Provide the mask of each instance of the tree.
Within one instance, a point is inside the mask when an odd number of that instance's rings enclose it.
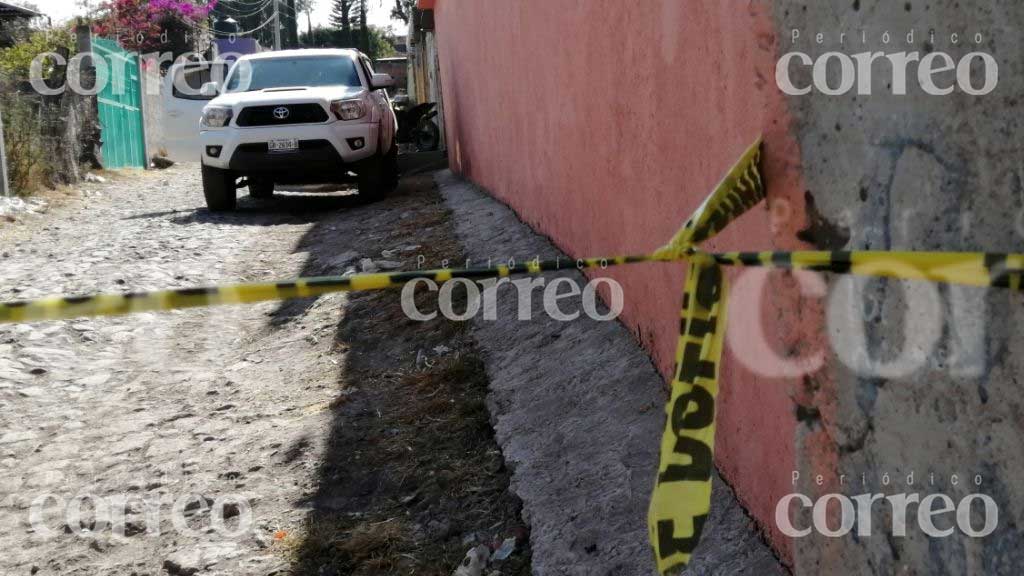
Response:
[[[357,47],[365,53],[370,54],[370,32],[367,23],[368,13],[367,0],[356,0],[354,5],[355,11],[355,16],[358,23],[358,27],[359,33],[357,37]]]
[[[31,33],[28,38],[6,49],[0,49],[0,75],[16,81],[28,80],[32,61],[40,54],[57,52],[62,48],[73,54],[75,43],[75,37],[68,29],[56,28],[52,30],[37,30]],[[44,61],[42,72],[43,78],[48,78],[53,69],[53,62],[48,59]]]
[[[316,0],[297,0],[296,5],[297,13],[305,13],[307,20],[307,34],[312,35],[313,30],[311,18],[312,16],[312,12],[316,6]]]
[[[332,48],[359,48],[352,43],[352,37],[339,28],[318,26],[310,33],[303,34],[301,40],[303,45],[315,47]],[[372,25],[367,26],[369,50],[363,51],[372,59],[390,56],[396,54],[390,38],[390,30]]]
[[[27,18],[16,17],[7,19],[0,20],[0,47],[8,47],[27,40],[34,30],[31,24],[31,19]],[[38,13],[38,7],[34,4],[27,2],[12,2],[15,5]]]
[[[333,0],[333,5],[330,17],[330,22],[333,28],[340,30],[342,35],[342,41],[346,44],[350,43],[352,36],[351,32],[352,28],[351,12],[354,0]]]
[[[291,48],[297,47],[299,40],[298,26],[299,12],[296,5],[296,0],[281,0],[283,10],[281,10],[281,23],[284,29],[284,42],[286,47]]]
[[[394,46],[394,39],[390,28],[383,28],[369,24],[369,48],[366,52],[371,59],[375,59],[393,56],[397,53]]]
[[[412,11],[416,4],[416,0],[394,0],[394,5],[391,11],[391,15],[392,19],[400,20],[407,24],[409,23],[411,17]]]
[[[367,23],[369,8],[367,0],[334,0],[334,6],[331,16],[331,24],[342,31],[345,39],[346,47],[355,47],[368,54],[371,50],[371,37],[373,33]]]
[[[189,28],[206,19],[216,4],[216,0],[194,2],[189,0],[110,0],[102,5],[93,27],[94,34],[116,39],[127,49],[143,52],[154,52],[168,49],[167,41],[173,42],[180,39],[163,36],[163,32],[176,31]]]

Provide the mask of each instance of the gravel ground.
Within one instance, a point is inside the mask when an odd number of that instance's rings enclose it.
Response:
[[[350,295],[333,295],[310,301],[20,325],[0,326],[0,574],[102,574],[106,575],[347,573],[329,563],[310,573],[309,558],[295,558],[294,549],[329,482],[345,482],[345,476],[325,477],[324,456],[336,453],[330,442],[348,416],[346,407],[388,418],[344,376],[351,357],[367,351],[358,335],[342,333]],[[163,172],[118,176],[108,183],[89,184],[49,213],[0,224],[0,299],[21,299],[56,294],[143,290],[354,271],[368,256],[383,266],[412,267],[423,235],[399,224],[437,216],[440,204],[435,191],[402,193],[377,205],[360,205],[349,195],[283,196],[260,202],[241,196],[238,212],[220,217],[204,210],[197,167],[184,165]],[[449,563],[445,567],[417,573],[448,573],[475,540],[454,529],[437,536],[423,529],[424,514],[441,516],[452,503],[419,514],[403,511],[421,562]],[[405,327],[409,342],[381,360],[400,378],[416,371],[421,361],[461,344],[424,351],[415,348],[416,327]],[[518,521],[516,503],[501,495],[507,483],[499,458],[493,473],[480,474],[504,517],[480,517],[479,526],[511,526]],[[360,505],[387,499],[392,512],[401,500],[405,481],[362,487]],[[375,510],[346,507],[347,518],[374,517]],[[363,528],[346,524],[344,534],[328,535],[329,544]],[[474,433],[498,455],[484,417],[485,434]],[[442,218],[432,234],[451,234]],[[481,541],[501,535],[480,533]],[[363,376],[369,368],[357,362]]]
[[[643,574],[651,572],[644,519],[662,417],[663,385],[646,356],[619,323],[554,322],[535,309],[535,321],[486,323],[413,322],[404,317],[394,292],[337,294],[312,300],[0,327],[0,574],[302,576],[450,575],[469,549],[516,541],[510,559],[489,566],[485,574]],[[197,167],[188,165],[88,184],[55,202],[47,214],[19,214],[17,222],[0,221],[0,300],[103,291],[133,291],[352,272],[362,268],[413,269],[421,258],[431,268],[443,261],[558,253],[494,200],[443,174],[447,207],[428,172],[411,170],[394,196],[371,206],[343,194],[286,194],[261,202],[242,195],[237,213],[216,216],[204,210]],[[784,574],[725,485],[716,481],[712,519],[692,574]],[[501,298],[501,317],[510,317],[517,300]],[[429,313],[432,303],[418,298],[420,310]]]

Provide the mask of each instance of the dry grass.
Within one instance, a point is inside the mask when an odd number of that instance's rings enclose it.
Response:
[[[313,563],[305,562],[314,572],[295,572],[303,574],[315,574],[320,570],[312,565],[333,566],[344,571],[338,574],[373,575],[392,572],[400,567],[396,559],[401,559],[401,553],[409,548],[409,527],[400,520],[393,518],[381,521],[357,521],[334,519],[309,519],[300,534],[288,535],[280,545],[288,556],[295,558],[316,559]]]
[[[488,380],[483,362],[464,322],[451,322],[440,316],[429,322],[411,321],[402,310],[398,291],[351,294],[337,334],[338,348],[347,351],[341,378],[342,389],[355,384],[355,390],[331,407],[336,423],[320,471],[321,481],[311,518],[287,547],[295,575],[316,575],[322,570],[340,575],[415,574],[419,576],[449,576],[474,544],[498,542],[513,535],[520,540],[515,554],[500,567],[503,576],[524,576],[530,573],[529,534],[520,517],[520,501],[509,493],[509,475],[493,435],[486,403]],[[445,258],[458,267],[461,253],[448,214],[429,177],[406,179],[396,199],[389,199],[390,222],[367,222],[367,230],[350,230],[351,235],[374,234],[378,244],[360,248],[370,254],[405,244],[421,244],[427,267],[438,266]],[[419,310],[426,312],[437,309],[437,295],[423,292],[417,296]],[[440,344],[451,350],[443,356],[432,352]],[[416,209],[416,217],[398,218],[403,211]],[[425,351],[429,362],[416,360]]]

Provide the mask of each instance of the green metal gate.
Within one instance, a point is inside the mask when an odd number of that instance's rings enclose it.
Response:
[[[139,61],[138,54],[122,49],[116,41],[95,37],[92,40],[93,53],[102,63],[96,62],[97,81],[101,87],[98,97],[98,109],[103,141],[102,150],[104,168],[146,167],[145,146]]]

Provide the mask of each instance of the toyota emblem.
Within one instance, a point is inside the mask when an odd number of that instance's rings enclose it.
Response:
[[[284,120],[288,118],[290,114],[290,110],[286,107],[278,107],[273,110],[273,115],[275,119],[280,120]]]

